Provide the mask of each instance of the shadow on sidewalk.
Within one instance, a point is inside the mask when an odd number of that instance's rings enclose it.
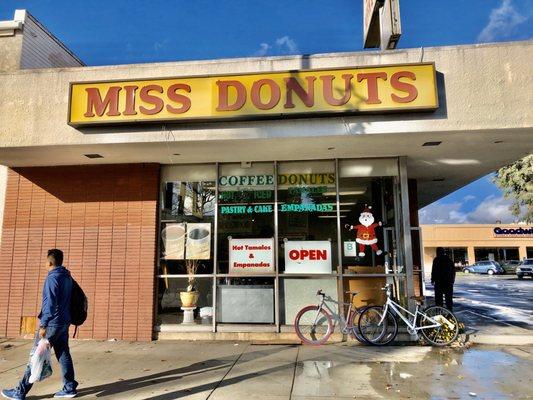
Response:
[[[172,384],[179,380],[189,376],[228,369],[227,373],[241,358],[244,352],[234,359],[222,358],[211,359],[195,363],[185,367],[173,369],[166,371],[130,379],[118,380],[114,382],[85,388],[80,388],[78,392],[78,398],[85,397],[102,397],[115,395],[166,383]],[[227,380],[217,380],[196,386],[146,398],[147,399],[169,400],[191,395],[197,393],[240,382],[259,375],[258,373],[251,373]],[[255,361],[264,356],[264,351],[254,351],[246,353],[247,361]],[[295,361],[287,364],[287,365],[262,371],[261,373],[268,373],[290,367],[293,368]],[[292,346],[287,347],[276,349],[269,352],[269,356]],[[47,399],[52,396],[47,395],[42,396],[32,396],[33,399]]]

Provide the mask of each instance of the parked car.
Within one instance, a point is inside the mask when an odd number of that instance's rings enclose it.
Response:
[[[516,271],[517,266],[521,263],[519,260],[507,260],[501,265],[505,272],[503,273],[510,273],[514,274]]]
[[[518,278],[519,279],[523,279],[524,276],[529,276],[533,278],[533,259],[526,259],[520,263],[517,267],[516,270],[516,274]]]
[[[503,274],[504,270],[497,261],[485,260],[487,261],[479,261],[470,266],[464,268],[463,271],[465,273],[474,273],[494,275],[495,274]]]

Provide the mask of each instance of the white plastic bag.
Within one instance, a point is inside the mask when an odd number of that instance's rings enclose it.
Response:
[[[40,339],[37,346],[33,348],[30,354],[30,363],[31,375],[29,379],[29,383],[34,383],[38,381],[41,381],[52,375],[50,342],[46,339]]]

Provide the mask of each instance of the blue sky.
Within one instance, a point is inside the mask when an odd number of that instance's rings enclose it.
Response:
[[[362,0],[292,0],[288,1],[256,0],[193,0],[142,1],[136,0],[53,1],[49,0],[1,0],[0,5],[0,20],[12,19],[15,8],[27,9],[82,59],[88,65],[118,64],[253,56],[358,51],[362,50]],[[402,34],[399,47],[404,48],[532,39],[533,35],[533,0],[449,0],[443,1],[401,0]],[[508,213],[508,204],[488,176],[480,179],[420,211],[421,221],[426,223],[509,222],[515,219]]]

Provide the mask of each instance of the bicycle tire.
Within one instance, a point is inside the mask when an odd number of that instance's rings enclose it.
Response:
[[[370,306],[366,306],[359,308],[354,311],[351,312],[353,313],[349,316],[349,320],[350,326],[349,324],[351,336],[361,343],[364,344],[368,344],[367,340],[361,335],[358,322],[359,322],[359,318],[362,313],[365,309],[369,307]]]
[[[298,337],[304,344],[316,346],[323,344],[327,341],[333,332],[333,324],[331,316],[324,309],[320,308],[316,305],[310,305],[301,309],[295,317],[294,326],[296,334]],[[309,336],[304,335],[305,328],[310,325],[304,325],[302,319],[307,312],[317,312],[324,318],[322,322],[326,321],[326,327],[327,329],[324,335],[319,339],[316,338],[313,333],[313,327]]]
[[[378,321],[381,321],[383,314],[383,307],[379,306],[369,306],[362,312],[358,322],[359,330],[362,336],[367,343],[373,345],[386,345],[392,342],[397,337],[398,327],[397,322],[395,318],[389,310],[387,310],[387,314],[380,325]],[[369,337],[371,333],[373,337]]]
[[[442,325],[443,329],[436,328],[424,329],[420,329],[420,331],[425,340],[429,342],[431,345],[440,347],[448,345],[452,343],[457,339],[459,332],[459,324],[455,315],[449,310],[443,307],[437,306],[430,306],[424,310],[424,314],[425,314],[432,318],[438,315],[442,316],[453,325],[453,329],[447,324]],[[420,327],[422,327],[424,322],[424,317],[420,316],[416,324]],[[432,335],[429,333],[431,332],[435,333]]]

